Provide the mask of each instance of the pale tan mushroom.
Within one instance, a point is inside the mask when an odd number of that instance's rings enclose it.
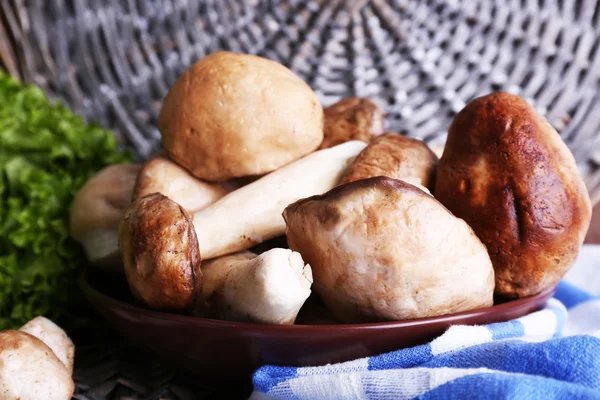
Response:
[[[70,400],[74,392],[74,383],[71,377],[74,350],[72,342],[61,329],[48,320],[42,317],[38,317],[24,325],[20,331],[12,330],[7,330],[0,332],[0,398],[4,400]]]
[[[129,206],[135,181],[141,168],[139,165],[120,164],[107,167],[103,169],[85,183],[76,195],[71,205],[70,218],[70,231],[73,238],[81,244],[90,263],[100,268],[114,272],[122,270],[118,248],[118,227],[124,211]]]
[[[316,95],[304,81],[286,67],[268,59],[251,55],[221,51],[210,54],[189,67],[176,81],[165,98],[160,113],[158,122],[163,144],[170,158],[199,178],[209,181],[225,181],[238,177],[267,174],[314,151],[323,140],[323,110]]]
[[[287,225],[287,237],[290,248],[301,253],[304,260],[311,265],[315,281],[313,288],[338,319],[347,323],[418,318],[449,314],[493,305],[494,273],[489,256],[484,246],[465,222],[454,216],[434,198],[414,186],[402,181],[380,176],[361,180],[339,186],[322,195],[309,197],[292,204],[285,209],[284,214]]]
[[[57,325],[45,317],[39,316],[29,321],[18,330],[22,331],[36,337],[44,342],[67,368],[70,373],[72,373],[75,353],[75,347],[73,343],[66,333]]]
[[[405,181],[412,184],[416,184],[428,188],[429,191],[433,190],[438,159],[425,142],[395,133],[388,133],[379,136],[371,141],[367,147],[360,153],[346,171],[340,182],[342,184],[377,176],[384,176]]]
[[[133,200],[154,193],[161,193],[176,202],[191,213],[199,210],[213,203],[217,200],[238,187],[239,185],[233,182],[215,183],[206,182],[194,177],[186,170],[168,158],[166,154],[162,153],[152,158],[143,165],[138,175],[133,192]]]

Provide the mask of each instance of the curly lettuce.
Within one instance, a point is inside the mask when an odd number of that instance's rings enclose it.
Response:
[[[130,155],[119,152],[113,134],[95,125],[89,125],[60,103],[51,104],[40,88],[15,81],[0,69],[0,329],[16,328],[37,315],[43,315],[67,326],[73,325],[81,316],[82,301],[76,283],[77,273],[85,262],[85,257],[80,247],[69,235],[68,222],[70,205],[77,190],[100,169],[110,164],[130,161]]]

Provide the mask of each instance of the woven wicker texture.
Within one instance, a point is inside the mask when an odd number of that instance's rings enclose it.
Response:
[[[75,399],[82,400],[136,399],[145,400],[195,400],[240,399],[247,398],[251,390],[250,380],[232,380],[218,382],[210,379],[203,380],[174,370],[147,354],[121,340],[106,328],[98,327],[91,338],[82,341],[86,344],[77,344],[76,365],[74,375],[76,386]]]
[[[23,77],[42,86],[50,94],[62,99],[77,112],[115,129],[125,143],[144,159],[160,145],[155,123],[162,99],[178,75],[194,61],[215,50],[224,49],[257,54],[280,61],[302,76],[316,91],[325,106],[348,95],[370,96],[382,102],[387,112],[387,128],[437,144],[443,143],[451,117],[473,97],[500,89],[523,96],[550,120],[574,152],[591,191],[596,198],[600,188],[600,174],[594,174],[600,163],[600,34],[600,6],[597,0],[497,0],[461,1],[441,0],[323,0],[317,1],[213,0],[209,1],[89,0],[72,1],[2,0],[7,27],[22,46],[14,52]]]
[[[41,86],[50,96],[61,99],[75,111],[114,130],[123,144],[143,159],[160,146],[156,122],[162,99],[173,82],[190,64],[211,52],[221,49],[258,54],[284,63],[306,80],[317,92],[324,106],[351,95],[376,98],[387,110],[387,130],[422,138],[435,145],[443,144],[451,118],[472,98],[498,89],[518,94],[533,104],[555,126],[574,153],[594,200],[600,199],[600,4],[597,0],[369,0],[319,0],[315,1],[241,0],[0,0],[0,59],[9,71]],[[136,375],[119,346],[107,351],[93,346],[79,358],[79,399],[103,398],[101,394],[91,395],[88,387],[108,386],[98,392],[110,398],[187,398],[167,389],[174,380],[172,371],[144,361],[148,374]]]

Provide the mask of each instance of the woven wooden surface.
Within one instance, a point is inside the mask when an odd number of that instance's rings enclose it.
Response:
[[[286,0],[145,0],[127,1],[105,0],[0,0],[5,28],[11,35],[18,48],[1,51],[7,61],[22,77],[43,87],[50,95],[63,99],[76,111],[115,130],[124,143],[144,159],[160,145],[155,122],[163,96],[180,73],[193,62],[210,52],[222,49],[258,54],[283,62],[305,79],[316,91],[325,106],[347,95],[371,96],[383,104],[387,112],[387,128],[437,144],[443,144],[451,117],[473,97],[499,89],[519,94],[532,103],[558,129],[576,157],[594,199],[600,196],[600,97],[600,6],[598,0],[426,0],[336,0],[322,1]]]
[[[284,63],[313,86],[324,106],[350,95],[367,96],[378,100],[387,111],[386,129],[422,138],[435,146],[444,143],[450,119],[472,98],[498,89],[521,95],[535,106],[556,127],[575,155],[594,201],[600,199],[600,5],[598,0],[312,0],[181,0],[0,0],[0,63],[13,74],[41,86],[50,97],[59,98],[77,112],[114,130],[122,145],[133,150],[141,161],[160,146],[156,120],[163,96],[179,74],[192,63],[210,52],[222,49],[258,54]],[[78,399],[130,399],[244,398],[248,382],[224,384],[207,383],[177,372],[119,340],[108,331],[78,348],[76,375]]]
[[[132,346],[105,327],[99,326],[93,338],[78,339],[74,377],[76,384],[75,398],[79,400],[106,400],[127,399],[160,400],[191,400],[244,399],[248,397],[251,391],[251,379],[229,379],[221,382],[188,374],[174,369],[154,358],[151,354]]]

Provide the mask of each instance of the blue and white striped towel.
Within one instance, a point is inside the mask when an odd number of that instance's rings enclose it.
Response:
[[[544,309],[512,321],[481,326],[454,326],[428,344],[380,355],[332,365],[302,368],[267,366],[261,368],[253,375],[254,390],[251,400],[272,399],[318,400],[335,399],[531,399],[600,399],[600,299],[564,280],[559,284],[555,297],[549,300]],[[596,270],[593,276],[600,277],[600,247],[591,247],[594,259],[586,263]],[[587,288],[592,290],[597,294],[600,288]]]

